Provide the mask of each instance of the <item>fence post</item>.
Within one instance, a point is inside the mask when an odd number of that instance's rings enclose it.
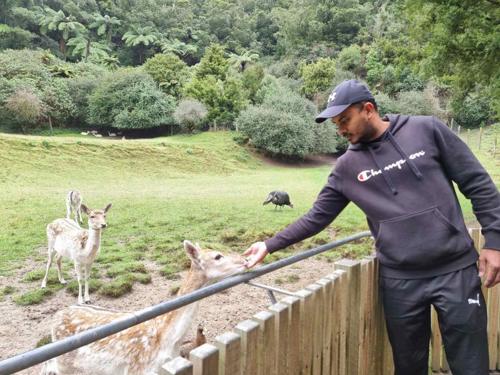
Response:
[[[160,368],[159,375],[193,375],[193,368],[192,363],[185,359],[181,357],[176,357],[170,361],[165,364]]]
[[[276,373],[277,366],[276,337],[275,316],[269,311],[261,311],[251,318],[259,324],[259,348],[258,348],[260,360],[259,369],[259,374],[264,375],[275,375]]]
[[[345,270],[347,272],[347,276],[349,292],[347,304],[348,308],[347,319],[347,325],[348,329],[347,334],[347,369],[346,373],[350,375],[354,375],[358,374],[359,366],[358,362],[359,354],[359,346],[360,308],[359,304],[360,290],[360,262],[347,259],[343,259],[334,263],[335,269]]]
[[[300,299],[292,296],[287,296],[280,301],[289,306],[289,330],[288,334],[289,340],[288,344],[287,367],[289,374],[299,374],[301,366],[300,355],[300,346],[302,334],[300,319]]]
[[[216,342],[215,344],[219,351],[219,375],[235,375],[239,374],[240,370],[241,344],[240,336],[233,332],[226,332],[221,335],[216,337]]]
[[[323,298],[324,302],[323,310],[324,324],[322,328],[323,335],[322,352],[322,374],[329,374],[334,371],[331,370],[332,364],[331,365],[332,349],[332,321],[334,317],[333,314],[333,281],[326,277],[317,281],[322,287]]]
[[[296,292],[297,296],[301,299],[300,308],[300,317],[301,331],[302,333],[300,347],[301,369],[301,373],[310,374],[312,370],[312,361],[313,349],[311,344],[312,342],[312,330],[313,326],[311,317],[313,313],[313,294],[309,291],[303,289]]]
[[[482,135],[483,131],[483,127],[480,127],[479,134],[478,143],[478,147],[479,151],[481,149]]]
[[[241,364],[241,374],[258,374],[258,363],[261,361],[258,355],[259,353],[258,346],[259,324],[252,320],[246,320],[241,322],[235,327],[234,331],[241,336],[241,349],[242,353]]]
[[[277,375],[285,375],[289,374],[287,367],[287,356],[289,355],[288,348],[288,343],[290,339],[289,334],[289,306],[281,302],[277,302],[279,303],[274,304],[269,307],[269,310],[275,315],[276,333],[277,345],[276,343],[277,353]]]
[[[189,355],[189,359],[193,364],[194,371],[194,375],[211,375],[218,374],[219,364],[219,360],[218,351],[216,347],[210,344],[204,344],[192,350]]]

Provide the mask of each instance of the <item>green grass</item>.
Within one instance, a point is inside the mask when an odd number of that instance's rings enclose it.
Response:
[[[33,289],[24,295],[14,295],[14,299],[21,304],[38,303],[63,286],[58,283],[54,264],[49,276],[48,288],[43,291],[38,289],[45,268],[46,254],[37,250],[46,245],[45,227],[51,221],[65,215],[65,194],[72,189],[80,189],[89,208],[101,208],[110,202],[114,204],[108,214],[108,227],[103,233],[101,251],[93,267],[93,292],[115,297],[128,293],[136,282],[150,283],[150,276],[145,266],[145,261],[158,263],[163,277],[175,279],[180,271],[190,266],[182,247],[182,240],[188,239],[205,247],[241,252],[255,241],[265,239],[309,210],[330,171],[330,166],[303,168],[269,166],[236,143],[230,131],[144,140],[108,140],[63,134],[54,137],[0,134],[0,215],[3,224],[0,228],[0,275],[11,275],[28,260],[36,261],[39,267],[23,277],[24,282],[31,283]],[[315,246],[367,229],[365,217],[354,205],[349,205],[329,229],[289,249],[266,258],[266,262],[281,258],[296,250]],[[358,257],[371,253],[372,242],[366,240],[344,246],[322,256],[330,262],[343,256]],[[277,210],[261,204],[270,190],[287,189],[296,208]],[[482,149],[476,154],[496,181],[500,181],[499,154],[493,159],[487,145],[491,136],[484,133]],[[74,271],[67,259],[63,263],[68,292],[75,293]],[[467,216],[472,212],[470,206],[462,198]]]

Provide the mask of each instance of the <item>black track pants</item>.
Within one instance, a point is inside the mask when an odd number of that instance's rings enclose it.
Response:
[[[477,268],[475,264],[462,270],[430,278],[405,280],[380,277],[380,284],[389,338],[392,348],[395,367],[395,375],[429,375],[429,346],[431,321],[430,316],[430,308],[433,304],[437,312],[447,358],[453,375],[488,375],[487,319],[485,302],[481,291]]]

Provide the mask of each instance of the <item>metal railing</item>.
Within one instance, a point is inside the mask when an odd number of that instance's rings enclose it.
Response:
[[[370,232],[366,231],[297,254],[247,272],[226,278],[216,283],[204,287],[190,293],[139,311],[125,318],[117,320],[101,326],[93,328],[58,341],[4,360],[0,362],[0,375],[8,375],[46,361],[116,333],[184,306],[219,292],[261,276],[310,257],[362,238],[371,236]]]

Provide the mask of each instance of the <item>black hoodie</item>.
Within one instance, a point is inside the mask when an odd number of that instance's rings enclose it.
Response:
[[[477,261],[478,255],[464,222],[460,206],[451,181],[456,183],[461,192],[472,201],[474,212],[482,227],[486,248],[500,250],[500,194],[489,176],[466,145],[444,124],[434,117],[422,116],[388,115],[383,119],[391,124],[382,137],[370,143],[350,145],[346,153],[340,157],[311,210],[295,222],[265,242],[269,253],[283,248],[318,233],[334,220],[351,200],[366,214],[369,227],[374,239],[382,276],[407,279],[430,277],[461,269]]]

